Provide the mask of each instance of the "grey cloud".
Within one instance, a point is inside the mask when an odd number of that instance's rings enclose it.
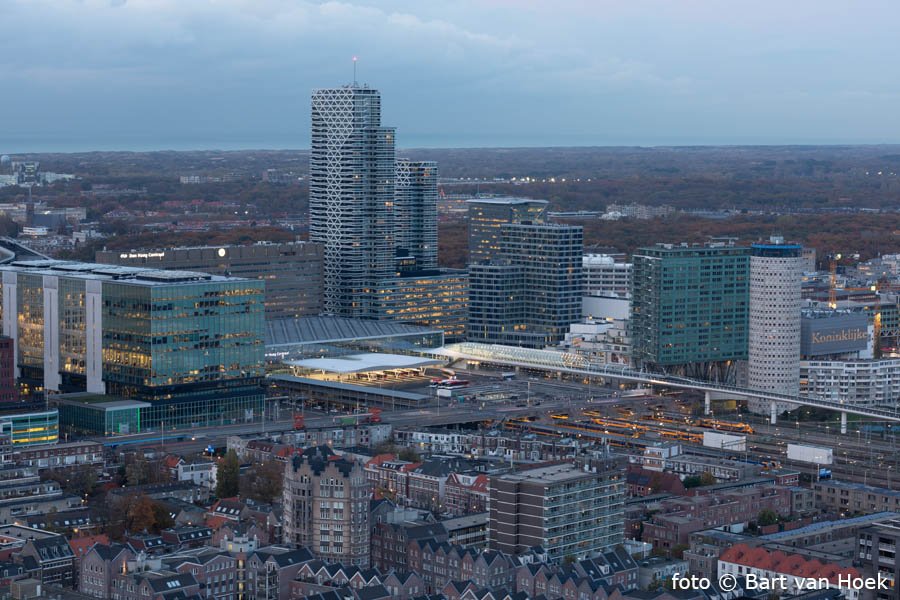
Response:
[[[350,57],[358,53],[360,78],[382,89],[386,122],[398,126],[400,144],[473,145],[596,143],[684,143],[760,141],[801,142],[823,138],[848,140],[898,138],[900,127],[890,109],[900,91],[890,75],[900,44],[892,29],[900,8],[893,2],[818,1],[729,3],[707,0],[624,2],[617,0],[414,0],[321,2],[289,0],[0,0],[4,21],[17,23],[0,37],[0,91],[5,109],[18,117],[0,122],[0,135],[27,144],[29,133],[45,141],[58,132],[102,148],[104,129],[123,133],[137,147],[166,146],[176,139],[187,145],[235,144],[301,147],[308,143],[308,95],[311,88],[348,82],[351,72]]]

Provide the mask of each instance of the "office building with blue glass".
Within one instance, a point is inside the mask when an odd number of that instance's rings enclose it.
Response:
[[[14,339],[17,379],[27,395],[87,392],[150,403],[141,413],[144,427],[190,427],[258,418],[263,402],[261,383],[264,372],[264,284],[258,281],[196,273],[49,260],[16,261],[0,266],[3,334]]]

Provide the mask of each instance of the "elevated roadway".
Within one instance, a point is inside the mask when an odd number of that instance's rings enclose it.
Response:
[[[796,396],[739,387],[720,383],[640,370],[628,366],[596,363],[579,354],[499,345],[466,342],[446,346],[430,353],[453,361],[462,360],[482,362],[506,366],[599,377],[608,379],[704,391],[706,395],[706,412],[709,413],[712,393],[719,393],[746,398],[761,399],[770,403],[770,423],[776,423],[778,403],[788,403],[835,411],[841,414],[841,433],[847,433],[847,415],[851,414],[885,421],[900,422],[900,412],[866,407],[805,396]]]

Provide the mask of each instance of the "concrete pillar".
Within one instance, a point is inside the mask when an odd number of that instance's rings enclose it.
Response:
[[[777,422],[777,403],[773,400],[770,405],[770,424],[775,425]]]
[[[87,393],[105,394],[105,384],[103,380],[102,339],[102,281],[96,280],[86,280],[85,285],[86,294],[85,319],[86,340],[85,347],[85,368],[87,384]]]
[[[43,340],[44,344],[43,353],[43,378],[45,391],[58,391],[61,383],[60,367],[59,320],[58,277],[46,275],[42,277],[43,299]]]
[[[14,271],[2,271],[2,278],[3,286],[2,301],[3,309],[2,313],[3,335],[12,338],[13,342],[13,354],[14,374],[17,379],[20,375],[18,348],[19,335],[18,328],[17,287],[17,273]]]
[[[841,412],[840,431],[841,434],[847,434],[847,413],[845,412]]]
[[[705,390],[704,411],[704,415],[710,415],[711,411],[711,392],[707,390],[706,392]]]

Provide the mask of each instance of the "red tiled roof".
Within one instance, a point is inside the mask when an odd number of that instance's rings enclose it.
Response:
[[[483,474],[480,474],[475,477],[471,485],[466,485],[460,479],[457,473],[451,473],[448,477],[448,482],[452,485],[454,484],[472,491],[480,493],[488,493],[488,484],[489,480],[487,475]]]
[[[824,564],[815,559],[808,560],[798,554],[786,554],[780,551],[771,552],[763,548],[752,548],[744,544],[738,544],[726,550],[720,556],[720,561],[746,566],[752,568],[808,578],[824,578],[836,585],[840,575],[859,577],[859,571],[851,567],[842,567],[833,563]]]
[[[225,524],[234,522],[232,520],[220,515],[215,515],[211,516],[207,516],[205,520],[206,526],[213,530],[217,530]]]
[[[110,541],[107,535],[103,534],[79,537],[69,540],[69,544],[73,552],[76,557],[81,557],[94,545],[98,543],[108,545]]]
[[[287,458],[291,457],[294,451],[294,447],[290,446],[283,446],[276,452],[276,456],[283,458]]]
[[[393,461],[397,459],[396,455],[389,453],[382,453],[384,454],[379,454],[373,457],[368,461],[366,462],[365,466],[379,466],[386,462]]]
[[[178,467],[182,460],[181,457],[174,455],[169,455],[165,457],[164,462],[165,467],[170,469],[174,469]]]

